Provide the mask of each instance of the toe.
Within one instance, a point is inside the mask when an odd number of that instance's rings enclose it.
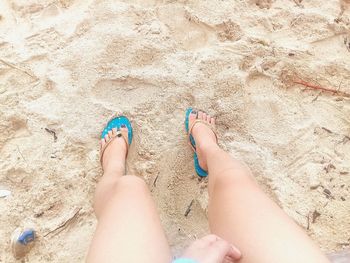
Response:
[[[112,135],[115,136],[117,132],[117,130],[118,129],[114,128],[112,130]]]
[[[215,126],[215,118],[211,118],[211,119],[210,123]]]
[[[207,113],[204,112],[203,115],[202,120],[205,121],[206,121],[207,117]]]
[[[121,125],[121,129],[120,129],[123,136],[128,140],[128,129],[125,125]]]
[[[112,130],[110,130],[109,129],[108,134],[109,139],[112,138],[112,134],[113,136]]]
[[[210,125],[211,116],[209,115],[208,114],[206,119],[207,123],[209,123]]]
[[[189,121],[191,122],[195,120],[197,116],[197,111],[196,110],[192,110],[189,116]]]
[[[202,120],[203,118],[203,113],[204,112],[200,111],[198,113],[198,119]]]
[[[109,137],[108,133],[107,133],[104,138],[105,142],[106,144],[109,139]]]
[[[121,127],[121,129],[120,129],[122,133],[128,133],[128,129],[125,124],[122,124]]]
[[[105,139],[103,137],[100,141],[101,145],[101,147],[105,147],[104,146],[106,143]]]

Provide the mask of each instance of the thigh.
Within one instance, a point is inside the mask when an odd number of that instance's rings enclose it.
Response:
[[[153,200],[147,186],[142,179],[132,176],[124,176],[119,179],[110,197],[106,202],[104,210],[100,214],[97,226],[87,258],[87,262],[94,262],[103,263],[107,262],[130,263],[138,262],[161,263],[171,262],[171,253]]]
[[[324,263],[329,262],[326,258],[299,226],[292,220],[269,198],[264,194],[255,182],[246,175],[242,176],[238,173],[234,174],[229,174],[217,180],[210,197],[209,214],[210,227],[212,232],[236,245],[241,250],[243,257],[240,262],[245,263],[267,263],[276,262],[293,263],[297,262],[320,263]]]

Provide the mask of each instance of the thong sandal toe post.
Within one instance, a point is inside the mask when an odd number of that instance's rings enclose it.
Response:
[[[103,140],[108,133],[108,132],[112,131],[112,135],[101,148],[100,155],[100,161],[102,166],[103,156],[103,155],[105,151],[110,144],[114,139],[122,137],[125,141],[127,146],[127,153],[130,145],[131,145],[133,136],[133,132],[131,124],[128,118],[124,116],[118,116],[113,118],[107,123],[107,124],[102,132],[101,137]],[[125,128],[124,127],[128,129],[127,133],[122,132],[120,128]],[[113,129],[116,129],[116,132],[113,131]]]
[[[216,131],[214,126],[209,124],[203,120],[197,119],[189,126],[189,117],[191,113],[195,110],[198,112],[199,110],[189,108],[186,110],[185,123],[185,128],[188,135],[189,143],[189,144],[194,152],[194,164],[197,175],[201,177],[205,177],[208,176],[208,172],[203,169],[199,164],[198,155],[197,157],[196,148],[196,144],[194,139],[191,133],[194,127],[197,123],[201,123],[204,124],[210,128],[213,132],[216,138],[216,142],[218,139]],[[196,119],[197,117],[198,119],[198,113],[197,115]],[[199,111],[206,112],[201,110]]]

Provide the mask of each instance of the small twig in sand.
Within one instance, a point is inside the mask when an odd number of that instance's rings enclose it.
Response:
[[[39,78],[35,76],[26,70],[18,67],[13,64],[2,59],[0,59],[0,63],[1,62],[6,65],[10,67],[18,70],[21,71],[31,77],[35,79],[37,79]]]
[[[350,136],[344,135],[344,137],[342,143],[345,144],[350,141]]]
[[[52,134],[54,138],[54,142],[58,141],[57,140],[57,136],[55,131],[47,128],[44,129],[49,133]]]
[[[341,134],[334,132],[329,129],[325,127],[322,127],[320,128],[330,134],[334,134],[340,136],[344,137],[343,138],[341,142],[339,142],[345,144],[350,141],[350,136]]]
[[[22,153],[20,150],[18,145],[16,145],[17,149],[23,160],[27,163],[27,162]]]
[[[300,81],[293,81],[293,83],[305,86],[306,87],[315,90],[320,90],[320,91],[332,93],[338,95],[345,97],[349,97],[350,99],[350,93],[349,93],[342,91],[331,88],[327,88],[319,86],[320,85],[315,85],[302,80],[298,80]]]
[[[187,217],[191,210],[192,206],[194,202],[193,198],[192,200],[187,208],[185,213],[184,216]]]
[[[332,131],[324,127],[322,127],[320,128],[327,132],[331,134],[334,133]]]
[[[156,184],[159,176],[158,174],[153,182],[153,187],[156,187]]]
[[[325,193],[326,198],[335,200],[335,199],[330,190],[325,188],[323,191],[324,195]]]
[[[318,99],[322,92],[319,92],[312,101],[313,102],[314,102]]]
[[[59,233],[64,229],[71,223],[76,219],[79,213],[82,208],[77,208],[71,217],[70,217],[59,225],[59,226],[45,234],[44,237],[45,237],[52,233],[58,231],[56,230],[61,230],[56,233],[57,234]]]

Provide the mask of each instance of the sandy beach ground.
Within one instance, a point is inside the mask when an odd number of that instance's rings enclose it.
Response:
[[[172,249],[176,255],[192,240],[208,232],[206,180],[199,180],[194,174],[191,151],[187,144],[183,124],[185,108],[193,105],[206,110],[217,117],[221,146],[234,156],[247,162],[266,192],[309,233],[326,253],[350,247],[350,14],[349,1],[295,0],[260,1],[256,0],[184,0],[180,1],[134,0],[127,1],[95,0],[1,0],[0,5],[0,190],[10,190],[12,195],[0,199],[0,262],[15,262],[10,250],[10,234],[18,227],[35,227],[39,236],[38,242],[23,262],[83,262],[96,224],[92,206],[94,190],[101,173],[99,162],[99,135],[105,121],[116,112],[126,114],[133,121],[135,136],[128,160],[128,172],[137,174],[146,180],[155,199]],[[305,85],[334,89],[338,93],[322,92],[318,89],[307,89]],[[188,216],[184,215],[192,201]]]

